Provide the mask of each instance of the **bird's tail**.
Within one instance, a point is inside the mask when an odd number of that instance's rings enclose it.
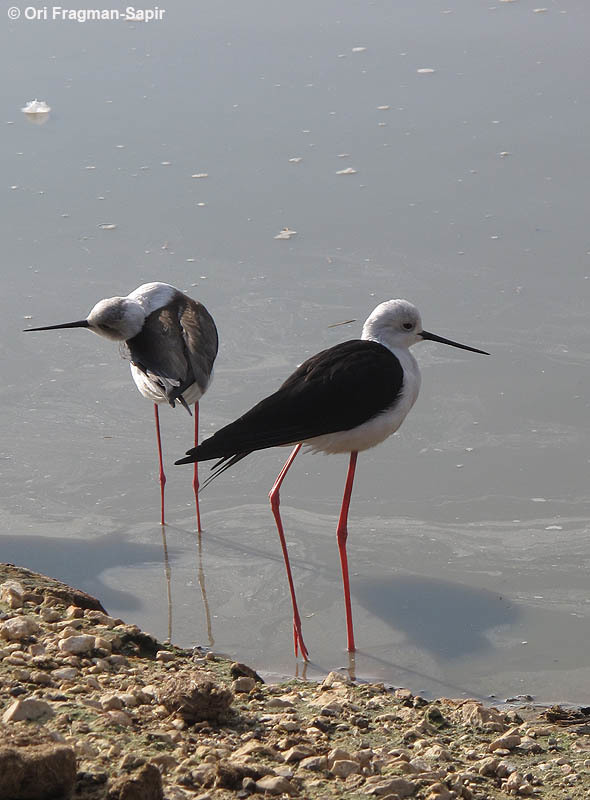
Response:
[[[209,483],[229,468],[250,454],[251,451],[249,451],[226,456],[224,456],[211,467],[212,473],[203,484],[201,484],[200,490],[204,489]],[[175,462],[176,465],[180,465],[208,460],[217,457],[208,452],[207,441],[202,444],[188,451],[185,457]]]

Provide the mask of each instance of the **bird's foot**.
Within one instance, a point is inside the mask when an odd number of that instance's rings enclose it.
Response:
[[[302,657],[306,662],[309,661],[309,654],[302,637],[301,626],[300,621],[294,619],[293,624],[294,646],[296,659],[300,651]]]

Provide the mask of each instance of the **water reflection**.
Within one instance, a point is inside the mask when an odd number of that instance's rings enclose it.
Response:
[[[519,608],[496,593],[440,579],[407,575],[393,575],[385,577],[357,582],[354,588],[355,599],[374,615],[389,624],[392,628],[403,631],[408,642],[442,659],[457,659],[468,655],[484,653],[492,648],[487,633],[499,626],[516,624],[521,616]]]
[[[129,612],[138,610],[143,603],[136,593],[113,587],[103,581],[102,574],[107,570],[121,566],[134,568],[161,560],[161,545],[140,543],[126,539],[124,532],[120,531],[88,538],[24,535],[16,536],[0,536],[0,547],[4,561],[25,566],[29,569],[41,572],[85,591],[99,598],[107,610],[113,607]]]

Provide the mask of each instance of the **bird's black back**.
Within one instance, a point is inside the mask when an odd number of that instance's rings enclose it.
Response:
[[[187,388],[196,382],[203,392],[207,387],[218,347],[217,331],[212,317],[204,306],[179,292],[179,302],[155,310],[147,316],[141,331],[134,337],[126,342],[132,363],[160,387],[172,406]],[[160,380],[174,382],[172,386],[166,385]]]
[[[225,459],[274,446],[296,443],[321,435],[352,429],[391,407],[402,390],[403,382],[403,370],[397,357],[386,347],[376,342],[358,339],[342,343],[314,355],[294,371],[276,392],[261,401],[242,416],[187,453],[188,458],[180,462],[203,461],[215,458]]]

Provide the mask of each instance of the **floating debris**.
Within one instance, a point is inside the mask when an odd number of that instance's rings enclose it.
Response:
[[[162,161],[161,164],[163,166],[170,166],[172,162],[168,161]]]
[[[512,155],[512,153],[508,151],[503,151],[498,154],[502,157],[507,157]]]
[[[341,153],[336,157],[341,158],[346,158],[350,157],[351,154],[347,153]]]
[[[88,165],[84,168],[87,170],[95,170],[96,168],[96,166],[92,165]]]
[[[366,51],[367,48],[364,46],[356,46],[358,47],[353,47],[352,50],[353,53],[357,53]]]
[[[205,207],[206,205],[206,203],[204,202],[198,202],[196,205],[199,207]]]
[[[97,227],[103,230],[113,230],[117,228],[117,224],[111,223],[99,223]]]
[[[337,176],[338,175],[349,175],[356,174],[357,170],[351,167],[349,167],[344,169],[336,171]]]
[[[421,68],[417,69],[417,74],[432,74],[436,72],[436,70],[432,68]]]
[[[547,8],[535,8],[537,9],[533,9],[533,13],[545,13],[549,11],[549,9]]]
[[[391,106],[389,105],[381,105],[377,107],[377,110],[383,111],[386,110],[390,110]]]
[[[28,102],[21,110],[23,113],[31,115],[43,115],[47,114],[51,111],[51,107],[44,101],[40,101],[36,99]]]
[[[199,179],[206,178],[208,177],[208,173],[197,173],[191,175],[191,178]]]
[[[333,323],[328,325],[328,328],[332,328],[336,327],[350,324],[356,322],[356,319],[351,319],[340,322]]]
[[[298,233],[294,230],[290,230],[287,226],[280,231],[280,233],[275,236],[274,235],[274,239],[289,239]]]
[[[302,161],[302,157],[294,157],[289,159],[289,163],[299,163]]]

